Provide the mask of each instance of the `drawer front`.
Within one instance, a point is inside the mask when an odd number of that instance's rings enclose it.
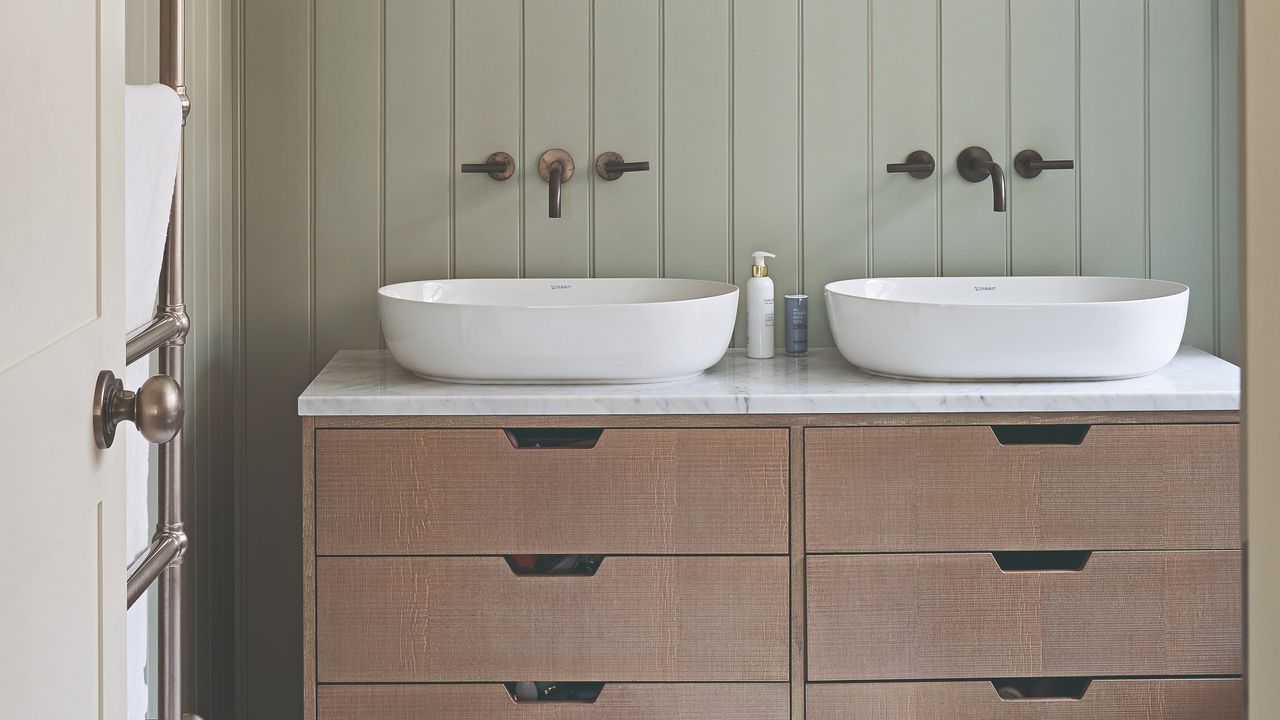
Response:
[[[488,684],[450,685],[430,685],[320,686],[318,693],[319,720],[530,720],[789,720],[790,710],[788,685],[779,683],[651,684],[610,683],[605,686],[597,699],[590,703],[565,702],[515,703],[503,686]]]
[[[1241,673],[1241,573],[1239,551],[1200,551],[1192,552],[1095,552],[1081,571],[1004,572],[990,554],[816,556],[807,559],[809,680],[951,679],[1055,676],[1228,675]]]
[[[806,692],[807,720],[1243,720],[1243,682],[1237,679],[1160,679],[1156,680],[1093,680],[1080,699],[1036,699],[1002,700],[990,682],[871,683],[809,685]]]
[[[1075,440],[1064,426],[1050,426],[1038,436],[1004,439],[1031,440],[1032,444],[1002,444],[988,426],[807,429],[805,436],[807,548],[810,552],[928,552],[1042,549],[1239,549],[1239,514],[1238,427],[1234,425],[1094,425],[1078,445],[1049,443]]]
[[[605,429],[590,448],[517,448],[503,430],[319,430],[316,434],[316,541],[318,554],[417,554],[595,553],[780,554],[788,551],[788,437],[786,429]]]
[[[780,681],[788,680],[788,561],[786,557],[606,557],[594,576],[515,576],[502,557],[322,558],[317,559],[317,674],[319,682],[576,680],[581,681]]]

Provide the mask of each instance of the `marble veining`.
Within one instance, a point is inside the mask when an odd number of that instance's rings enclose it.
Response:
[[[1201,350],[1184,345],[1170,364],[1152,375],[1122,380],[1079,382],[935,382],[892,379],[868,374],[848,364],[834,348],[815,349],[802,358],[780,355],[770,360],[749,360],[742,350],[731,350],[722,361],[702,375],[686,380],[648,384],[588,385],[467,385],[424,380],[399,367],[386,350],[348,350],[339,352],[299,398],[298,411],[303,416],[360,415],[580,415],[625,414],[749,414],[995,412],[1106,412],[1238,410],[1240,368]]]

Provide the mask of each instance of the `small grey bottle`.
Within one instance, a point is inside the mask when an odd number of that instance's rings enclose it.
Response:
[[[784,296],[785,340],[785,351],[789,354],[798,355],[807,353],[808,346],[807,327],[808,296],[804,294],[790,294]]]

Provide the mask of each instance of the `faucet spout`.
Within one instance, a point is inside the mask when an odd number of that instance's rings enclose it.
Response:
[[[994,208],[994,212],[1006,212],[1007,208],[1007,198],[1006,179],[1003,170],[999,164],[993,161],[988,164],[988,171],[992,181]]]
[[[562,182],[564,167],[562,162],[554,162],[551,166],[548,179],[549,189],[549,194],[548,217],[551,219],[558,219],[562,217]]]
[[[981,182],[990,177],[993,191],[993,208],[995,212],[1007,212],[1007,189],[1005,173],[1000,165],[994,161],[990,153],[983,148],[974,146],[967,148],[961,152],[957,159],[957,167],[962,177],[971,182]]]
[[[541,179],[548,183],[549,188],[548,203],[548,218],[553,219],[558,219],[562,217],[562,189],[564,184],[570,181],[574,173],[574,162],[572,156],[565,150],[558,148],[554,148],[543,152],[538,161],[538,172]]]

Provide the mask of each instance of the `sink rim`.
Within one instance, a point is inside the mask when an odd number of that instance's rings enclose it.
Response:
[[[543,310],[571,310],[613,308],[632,306],[665,306],[697,302],[737,294],[740,290],[736,285],[717,281],[685,278],[651,278],[637,277],[615,278],[592,278],[566,277],[562,278],[461,278],[407,281],[383,286],[378,289],[379,296],[392,300],[432,306],[456,308],[489,308]],[[682,285],[705,288],[706,292],[673,299],[649,300],[621,300],[613,302],[572,303],[558,304],[507,302],[493,302],[481,303],[465,301],[411,297],[395,293],[397,289],[435,285],[450,286],[476,282],[490,282],[504,284],[540,285],[548,283],[578,283],[603,285],[630,282],[654,283],[664,285]]]
[[[825,293],[854,299],[886,303],[935,307],[990,308],[1037,308],[1139,304],[1164,300],[1191,292],[1189,286],[1173,281],[1150,278],[1137,278],[1113,276],[896,276],[886,277],[857,278],[832,281],[824,286]],[[1107,300],[1053,300],[1033,302],[1022,300],[1011,301],[967,302],[959,298],[945,301],[899,298],[879,297],[851,289],[877,282],[900,282],[906,285],[925,285],[941,282],[985,285],[1011,282],[1020,285],[1033,285],[1037,282],[1049,281],[1067,284],[1088,281],[1117,285],[1144,285],[1154,289],[1163,288],[1167,291],[1136,297]]]

